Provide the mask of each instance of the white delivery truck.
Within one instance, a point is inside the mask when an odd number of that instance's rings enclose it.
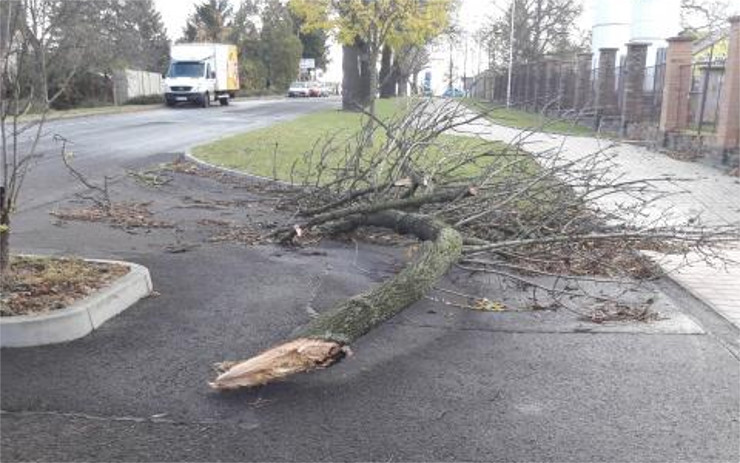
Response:
[[[227,105],[230,99],[234,97],[239,87],[237,51],[236,45],[211,43],[184,43],[171,45],[171,61],[165,80],[165,98],[167,106],[173,106],[179,103],[195,103],[203,107],[208,107],[212,101],[218,100],[221,105]]]

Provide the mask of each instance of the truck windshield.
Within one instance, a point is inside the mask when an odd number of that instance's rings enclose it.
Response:
[[[200,62],[183,62],[172,62],[168,73],[168,77],[204,77],[204,63]]]

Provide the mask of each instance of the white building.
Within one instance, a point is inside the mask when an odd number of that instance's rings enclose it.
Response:
[[[594,55],[594,66],[598,63],[599,48],[619,48],[618,56],[626,55],[626,42],[643,42],[650,43],[647,66],[655,64],[655,50],[668,46],[665,39],[676,35],[681,31],[680,0],[592,0],[592,51]]]

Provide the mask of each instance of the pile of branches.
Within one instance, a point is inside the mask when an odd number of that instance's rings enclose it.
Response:
[[[574,278],[629,281],[654,275],[654,268],[639,250],[688,252],[696,249],[706,254],[717,243],[738,238],[736,229],[702,227],[696,219],[687,225],[674,222],[653,204],[664,196],[660,183],[677,179],[624,180],[613,173],[608,149],[567,157],[562,149],[532,153],[526,148],[535,129],[524,131],[508,143],[494,142],[478,136],[461,137],[459,132],[476,132],[475,125],[484,124],[485,113],[476,114],[457,101],[427,99],[407,102],[394,117],[383,119],[367,113],[363,129],[347,140],[334,133],[318,143],[292,166],[293,178],[304,186],[293,199],[294,222],[271,233],[270,238],[283,242],[300,242],[305,233],[329,235],[347,232],[366,225],[412,234],[424,242],[416,261],[387,283],[342,303],[313,320],[298,337],[246,361],[226,364],[223,373],[210,385],[220,390],[260,384],[294,373],[332,364],[346,354],[350,343],[421,297],[453,264],[472,271],[490,272],[557,297],[585,295],[557,283]],[[549,286],[532,277],[551,277],[556,282]]]
[[[698,248],[708,252],[715,243],[737,238],[736,228],[703,227],[697,217],[683,223],[674,222],[667,211],[656,208],[655,204],[667,194],[661,188],[662,183],[677,182],[683,179],[660,177],[637,180],[623,180],[614,173],[608,143],[599,151],[567,159],[562,150],[531,152],[527,149],[529,139],[539,128],[524,130],[510,143],[493,142],[477,136],[459,137],[460,132],[476,132],[475,125],[484,125],[485,113],[473,114],[465,105],[453,100],[439,101],[427,99],[410,102],[390,119],[384,120],[368,114],[363,129],[348,140],[332,134],[318,143],[293,165],[294,176],[305,186],[290,202],[299,220],[287,228],[274,232],[272,236],[283,241],[294,240],[297,233],[311,231],[330,233],[344,230],[343,220],[388,210],[420,213],[440,220],[458,231],[464,239],[464,262],[480,264],[483,255],[504,266],[529,273],[537,271],[572,275],[647,276],[648,270],[634,251],[639,250],[683,252]]]

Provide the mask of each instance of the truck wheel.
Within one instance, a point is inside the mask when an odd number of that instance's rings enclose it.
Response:
[[[201,106],[203,108],[208,108],[210,105],[210,96],[208,92],[206,92],[203,94]]]
[[[227,97],[222,97],[224,98],[220,98],[219,101],[221,106],[228,106],[229,102],[229,98]]]

